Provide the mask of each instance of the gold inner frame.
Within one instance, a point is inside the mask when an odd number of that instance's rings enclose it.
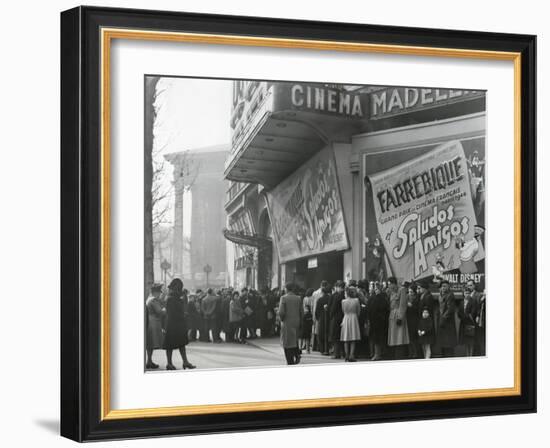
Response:
[[[362,43],[293,39],[268,38],[207,34],[150,31],[132,29],[101,28],[101,201],[101,341],[101,406],[101,420],[193,415],[235,412],[294,409],[406,402],[509,396],[521,395],[521,264],[521,249],[520,245],[521,223],[521,54],[516,52],[506,52]],[[514,278],[514,387],[502,388],[363,396],[254,402],[133,409],[110,409],[110,355],[110,153],[110,61],[111,41],[114,39],[161,41],[225,45],[268,47],[410,55],[513,61],[514,65]]]

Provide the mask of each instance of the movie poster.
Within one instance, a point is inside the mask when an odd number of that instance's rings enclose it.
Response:
[[[276,235],[280,261],[283,263],[295,259],[327,252],[348,249],[348,242],[334,158],[331,148],[327,147],[319,152],[305,163],[296,171],[267,194],[273,228]]]
[[[378,230],[393,275],[404,282],[429,277],[444,278],[445,274],[454,273],[462,280],[475,277],[480,270],[480,262],[486,256],[480,236],[484,229],[477,224],[472,197],[472,180],[462,145],[457,141],[451,141],[438,147],[421,156],[381,172],[369,176]]]

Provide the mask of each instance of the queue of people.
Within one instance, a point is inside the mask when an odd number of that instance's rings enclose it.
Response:
[[[246,287],[239,291],[232,288],[198,290],[192,293],[183,288],[181,280],[174,278],[166,290],[160,285],[153,285],[146,303],[146,369],[159,368],[152,360],[153,350],[165,349],[168,370],[176,369],[172,361],[172,350],[180,351],[184,369],[196,368],[188,361],[185,346],[194,341],[241,344],[252,339],[280,336],[287,364],[298,364],[304,351],[308,354],[313,351],[352,363],[359,358],[373,360],[485,355],[486,295],[477,291],[473,281],[468,281],[459,295],[452,292],[448,281],[443,280],[437,285],[427,281],[398,283],[393,276],[385,282],[351,281],[336,281],[333,286],[324,280],[318,289],[301,289],[297,284],[288,283],[283,291],[278,289],[257,291]]]
[[[172,360],[172,350],[179,350],[183,361],[183,369],[196,368],[187,359],[185,347],[191,342],[196,341],[219,343],[243,343],[247,340],[279,334],[279,320],[277,316],[278,303],[280,295],[277,289],[271,290],[265,289],[261,292],[247,288],[237,291],[232,288],[198,290],[192,293],[185,289],[181,280],[176,278],[165,288],[161,285],[156,284],[151,287],[150,294],[146,301],[146,368],[152,370],[160,368],[152,359],[153,351],[159,349],[166,350],[167,370],[176,370]]]
[[[288,364],[299,364],[303,352],[317,351],[324,355],[350,362],[356,361],[356,351],[363,358],[375,361],[383,359],[398,359],[485,355],[485,335],[486,295],[477,291],[473,281],[468,281],[459,295],[452,292],[448,281],[441,280],[432,295],[434,285],[429,281],[399,283],[391,276],[386,282],[348,281],[338,281],[332,286],[323,280],[318,290],[309,289],[302,293],[296,285],[288,284],[280,300],[279,315],[281,322],[281,341]],[[301,307],[296,305],[301,296]]]

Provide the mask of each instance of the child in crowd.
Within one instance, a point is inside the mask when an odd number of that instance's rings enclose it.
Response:
[[[418,325],[418,329],[419,343],[421,344],[424,354],[424,358],[427,359],[431,358],[431,346],[434,342],[434,324],[428,308],[424,308],[422,311],[421,318]]]

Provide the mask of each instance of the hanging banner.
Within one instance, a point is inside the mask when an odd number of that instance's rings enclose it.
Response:
[[[484,229],[477,225],[472,199],[468,163],[460,142],[454,141],[440,146],[423,155],[379,173],[369,176],[371,185],[378,230],[393,275],[402,281],[416,280],[430,276],[443,278],[443,274],[455,270],[465,276],[476,274],[479,269],[478,262],[486,257],[480,237]]]
[[[331,147],[326,147],[306,162],[292,174],[267,194],[273,228],[275,232],[280,262],[284,263],[295,259],[327,252],[348,249],[348,243],[334,158]]]

